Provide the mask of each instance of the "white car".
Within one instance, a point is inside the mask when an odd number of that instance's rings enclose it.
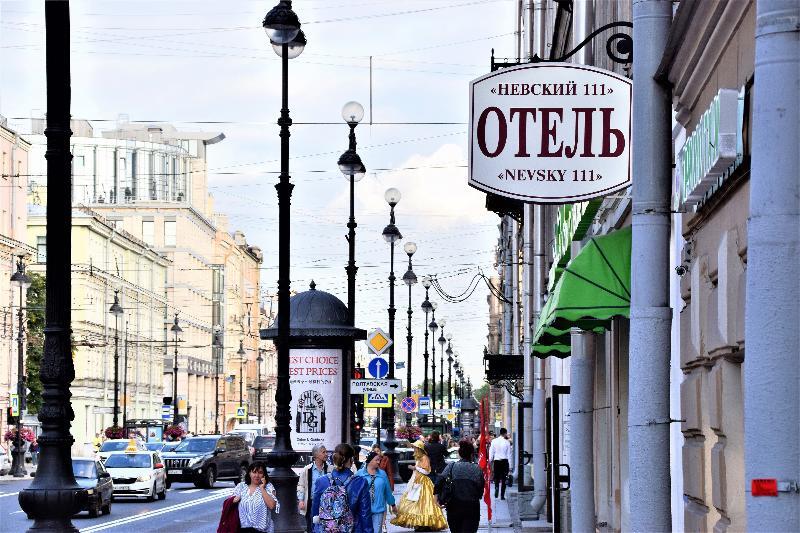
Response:
[[[138,450],[147,451],[144,443],[137,439],[113,439],[107,440],[101,445],[100,451],[97,454],[97,459],[104,463],[112,453],[120,453],[131,447],[131,442]]]
[[[105,462],[104,467],[111,475],[113,482],[113,497],[145,497],[151,501],[156,499],[165,500],[167,488],[166,479],[166,472],[163,461],[157,452],[143,451],[112,453]]]

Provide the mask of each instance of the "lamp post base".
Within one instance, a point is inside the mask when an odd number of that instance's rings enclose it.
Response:
[[[27,476],[27,472],[25,468],[24,457],[25,453],[24,448],[20,449],[19,450],[15,446],[12,450],[12,465],[9,474],[14,477],[19,478]]]
[[[299,514],[297,503],[297,486],[299,477],[290,467],[299,459],[299,454],[293,450],[273,450],[267,455],[266,465],[274,470],[269,473],[270,481],[276,489],[276,495],[281,504],[281,512],[275,515],[275,531],[290,533],[302,533],[306,531],[306,522],[303,516]]]
[[[387,439],[384,443],[386,450],[385,454],[390,460],[392,466],[393,476],[393,480],[395,484],[400,484],[404,482],[401,477],[399,471],[398,455],[395,450],[398,444],[398,443],[395,439],[391,438],[391,440]]]

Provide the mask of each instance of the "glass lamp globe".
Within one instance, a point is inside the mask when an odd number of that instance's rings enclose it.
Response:
[[[401,198],[401,192],[396,188],[392,187],[392,188],[387,189],[384,196],[386,201],[389,205],[393,207],[398,204]]]
[[[340,156],[337,165],[344,176],[349,178],[350,175],[353,175],[355,180],[355,174],[362,170],[364,166],[359,155],[353,150],[349,149]]]
[[[361,166],[353,175],[352,173],[352,178],[354,182],[357,182],[364,178],[364,177],[366,173],[366,169],[362,162]]]
[[[407,255],[411,256],[415,253],[417,249],[417,245],[413,242],[406,242],[404,246],[404,250]]]
[[[300,24],[299,19],[291,8],[291,4],[285,0],[281,0],[278,4],[269,11],[265,17],[262,25],[270,41],[277,44],[281,44],[288,43],[294,39],[300,30]]]
[[[431,302],[432,309],[435,311],[438,307],[438,303],[436,302]]]
[[[293,59],[301,55],[307,43],[304,33],[300,30],[292,40],[290,40],[287,46],[287,59]],[[272,46],[274,51],[279,57],[283,57],[283,44],[271,41]]]
[[[446,334],[446,339],[449,341],[451,341],[453,336],[453,334],[449,332],[449,333]]]
[[[421,282],[424,288],[429,289],[431,285],[430,277],[428,276],[424,276]]]
[[[385,241],[390,244],[402,239],[402,235],[396,225],[390,223],[390,224],[385,227],[382,233],[382,235]]]
[[[359,103],[355,101],[349,101],[343,106],[342,111],[342,118],[349,124],[356,124],[360,122],[364,116],[364,110],[363,106]]]
[[[439,321],[440,326],[444,327],[445,326],[447,322],[445,318],[441,318]]]

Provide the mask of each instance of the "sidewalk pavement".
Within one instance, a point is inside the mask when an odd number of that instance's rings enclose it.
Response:
[[[507,489],[507,500],[492,497],[492,511],[493,509],[491,529],[489,527],[487,505],[482,501],[480,502],[481,508],[481,520],[479,526],[479,532],[490,531],[500,533],[515,533],[509,507],[509,501],[508,497],[512,489]],[[387,517],[388,533],[405,533],[413,531],[408,529],[395,526],[390,524],[389,521],[392,517],[391,512]],[[395,497],[399,501],[400,497],[406,488],[406,484],[397,484],[394,491]]]
[[[12,475],[8,474],[0,476],[0,481],[6,481],[23,480],[28,479],[28,480],[32,479],[31,473],[36,472],[37,466],[33,465],[30,463],[26,463],[25,468],[27,475],[23,477],[13,477]]]

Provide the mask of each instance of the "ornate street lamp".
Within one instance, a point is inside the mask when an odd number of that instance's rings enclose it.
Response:
[[[298,513],[296,495],[298,476],[291,468],[298,457],[291,444],[290,410],[291,392],[289,380],[290,298],[290,203],[293,186],[290,182],[289,167],[289,141],[291,120],[288,107],[288,60],[300,56],[306,44],[306,39],[300,28],[299,17],[291,10],[291,0],[282,0],[264,17],[263,26],[275,52],[281,57],[282,73],[282,106],[279,120],[281,145],[281,172],[276,186],[279,206],[278,235],[279,264],[278,289],[278,313],[279,317],[277,347],[278,353],[275,428],[275,446],[267,458],[267,465],[273,469],[270,476],[276,489],[278,499],[282,502],[281,512],[276,517],[276,530],[283,532],[302,532],[305,528],[305,520]]]
[[[10,279],[12,287],[19,288],[18,326],[17,349],[18,378],[17,385],[18,405],[19,413],[17,417],[16,432],[12,457],[12,466],[10,474],[14,477],[24,477],[27,473],[24,464],[24,453],[22,434],[22,413],[26,406],[26,380],[23,355],[24,349],[24,327],[23,300],[24,294],[31,285],[31,279],[25,272],[24,255],[18,255],[17,269],[12,275]]]
[[[348,150],[341,155],[337,163],[340,170],[349,181],[349,210],[348,233],[347,237],[349,258],[346,270],[348,281],[348,298],[349,324],[354,327],[355,321],[355,281],[358,268],[355,264],[355,229],[357,225],[354,215],[354,184],[364,177],[366,170],[356,150],[356,141],[355,128],[363,118],[364,114],[363,106],[357,102],[352,101],[345,104],[342,109],[342,117],[349,127],[349,143]],[[355,338],[350,346],[350,355],[342,358],[342,376],[350,376],[355,356]],[[350,395],[348,391],[343,391],[342,405],[349,407],[351,414],[354,409],[355,396]],[[346,420],[350,423],[351,417],[347,415]],[[345,431],[345,435],[350,435],[350,431]]]
[[[113,421],[112,425],[118,428],[119,399],[118,395],[119,391],[119,358],[118,343],[119,317],[124,314],[124,310],[120,304],[118,296],[119,291],[118,289],[114,291],[114,301],[109,310],[109,313],[114,316],[115,322],[114,349],[114,380]]]
[[[243,383],[245,378],[244,373],[243,366],[246,360],[246,352],[243,347],[243,340],[240,340],[240,346],[236,353],[238,357],[240,365],[239,382],[239,408],[243,407]]]
[[[440,409],[444,409],[444,372],[443,374],[444,366],[444,360],[446,339],[445,335],[444,330],[446,323],[444,319],[440,319],[440,324],[441,328],[440,333],[440,337],[438,338],[438,342],[440,346]]]
[[[70,433],[70,426],[74,416],[70,398],[70,385],[75,375],[71,347],[71,231],[72,195],[70,139],[70,22],[68,2],[45,2],[46,65],[47,79],[47,122],[45,130],[47,141],[47,188],[49,192],[46,229],[48,240],[48,260],[46,264],[46,289],[45,336],[41,372],[43,406],[38,412],[42,430],[38,439],[40,454],[37,475],[31,484],[19,494],[19,503],[26,515],[35,519],[29,531],[76,531],[70,518],[86,505],[87,492],[76,483],[72,470],[70,450],[74,440]]]
[[[454,360],[452,347],[450,342],[448,342],[448,347],[446,351],[448,364],[448,380],[447,385],[448,407],[450,409],[452,409],[452,366]]]
[[[262,381],[261,376],[261,364],[263,361],[262,353],[263,349],[259,349],[258,355],[256,360],[257,364],[258,375],[257,396],[257,414],[258,424],[262,424],[261,405]]]
[[[178,335],[183,331],[178,322],[178,313],[175,313],[174,318],[174,322],[170,329],[174,335],[174,354],[173,377],[173,425],[177,425],[179,416],[178,409],[177,382],[178,384],[178,344],[179,340]]]
[[[412,343],[413,337],[411,328],[412,316],[413,312],[411,306],[411,296],[412,286],[417,283],[417,278],[412,269],[412,257],[417,249],[417,245],[413,242],[407,242],[404,246],[404,250],[408,256],[408,269],[403,276],[403,281],[408,287],[408,304],[407,313],[408,317],[407,338],[407,359],[406,363],[407,375],[407,385],[406,396],[411,397],[411,374],[412,352]],[[411,413],[406,413],[406,424],[411,426]]]
[[[424,370],[423,393],[424,396],[428,396],[428,366],[429,362],[428,343],[429,332],[428,329],[428,316],[432,309],[432,305],[428,298],[431,284],[430,278],[427,276],[422,277],[422,285],[425,289],[425,300],[422,302],[421,307],[425,315],[425,319],[424,323],[425,327],[424,338]]]
[[[389,337],[394,339],[394,323],[395,319],[394,290],[395,277],[394,272],[394,250],[396,242],[403,238],[395,223],[395,215],[394,210],[401,197],[400,191],[395,188],[390,188],[385,193],[385,199],[390,207],[390,222],[384,229],[382,233],[384,240],[390,244],[390,265],[389,286],[390,299],[388,311],[389,321]],[[394,395],[390,407],[383,411],[387,413],[386,420],[387,437],[385,443],[387,450],[386,455],[390,458],[393,469],[395,483],[401,483],[396,451],[397,442],[395,438],[395,428]],[[393,380],[395,367],[394,344],[389,346],[389,371],[388,378]]]
[[[438,302],[431,302],[432,309],[432,318],[428,327],[432,335],[431,344],[432,353],[431,358],[431,410],[435,409],[436,383],[436,338],[435,336],[436,332],[439,328],[439,326],[435,319],[435,313],[438,306]],[[432,414],[430,420],[435,420]]]

